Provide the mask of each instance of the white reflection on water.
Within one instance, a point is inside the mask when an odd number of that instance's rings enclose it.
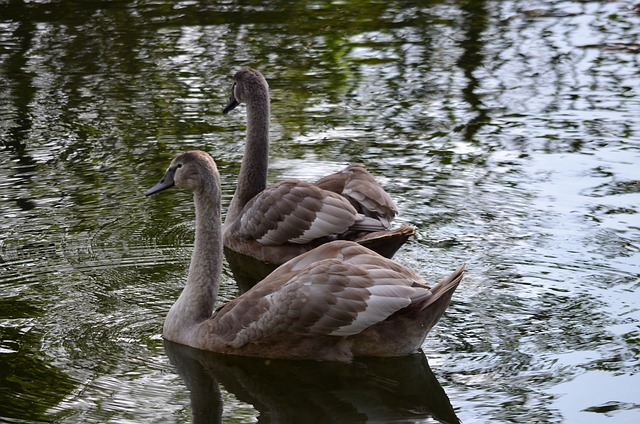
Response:
[[[637,379],[629,375],[616,375],[603,371],[589,371],[571,380],[558,385],[550,392],[557,396],[552,406],[562,412],[563,418],[566,422],[578,422],[587,424],[603,422],[603,416],[607,418],[615,418],[615,422],[622,422],[631,423],[636,421],[640,405],[635,387],[637,387]],[[603,393],[606,393],[608,401],[603,401]]]

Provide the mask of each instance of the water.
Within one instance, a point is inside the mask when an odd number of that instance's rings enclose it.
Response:
[[[462,422],[636,422],[640,416],[639,377],[640,163],[640,15],[632,2],[513,1],[383,2],[42,2],[0,4],[0,420],[14,422],[191,422],[193,399],[176,366],[170,363],[160,335],[164,315],[179,293],[186,275],[193,238],[193,207],[186,192],[149,200],[142,195],[161,175],[175,153],[194,148],[211,151],[223,176],[224,202],[229,203],[242,151],[244,110],[222,116],[232,74],[242,66],[256,66],[268,77],[273,97],[271,181],[292,177],[312,179],[356,161],[365,163],[398,202],[401,212],[398,222],[417,226],[418,236],[395,256],[433,281],[466,261],[469,271],[448,312],[422,346],[430,367]],[[222,383],[223,422],[269,421],[263,408]],[[238,291],[227,270],[221,298],[232,299]],[[434,422],[423,413],[411,422]]]

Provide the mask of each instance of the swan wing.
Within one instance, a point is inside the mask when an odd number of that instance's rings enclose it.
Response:
[[[266,189],[252,199],[243,209],[236,230],[239,236],[248,239],[254,239],[264,245],[278,245],[286,243],[298,243],[303,244],[319,238],[328,237],[343,233],[357,221],[358,215],[356,211],[347,200],[336,194],[319,188],[309,183],[297,180],[291,180],[277,184]]]
[[[284,333],[319,336],[325,335],[345,337],[358,334],[371,326],[383,321],[396,312],[414,303],[424,301],[432,295],[428,287],[413,285],[412,277],[391,269],[370,266],[368,269],[336,259],[325,259],[292,274],[273,274],[239,298],[221,321],[232,319],[235,329],[227,332],[229,344],[237,349],[250,342],[258,343],[264,339]]]
[[[276,281],[280,279],[288,279],[293,277],[297,273],[312,265],[317,262],[329,259],[337,259],[347,264],[354,265],[366,269],[372,269],[381,268],[395,271],[402,275],[404,279],[414,285],[428,287],[425,283],[422,277],[410,269],[393,260],[386,258],[356,242],[344,240],[336,240],[317,247],[310,251],[298,256],[282,265],[271,273],[268,280]]]
[[[358,211],[365,216],[374,218],[380,221],[385,229],[389,228],[391,222],[398,212],[397,207],[389,195],[378,183],[373,175],[367,171],[363,165],[359,164],[351,164],[343,170],[325,177],[319,180],[315,184],[317,187],[337,193],[347,198]]]

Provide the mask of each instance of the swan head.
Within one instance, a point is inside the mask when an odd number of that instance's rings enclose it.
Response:
[[[207,153],[200,151],[189,151],[176,156],[172,161],[165,174],[159,182],[148,190],[144,195],[149,196],[173,187],[184,188],[193,191],[197,191],[209,186],[208,181],[212,175],[218,175],[216,165],[212,157]]]
[[[223,109],[223,114],[227,114],[241,103],[248,103],[255,100],[260,100],[265,101],[268,105],[268,83],[262,74],[257,70],[250,68],[246,68],[239,71],[235,74],[231,88],[231,94],[227,106]]]

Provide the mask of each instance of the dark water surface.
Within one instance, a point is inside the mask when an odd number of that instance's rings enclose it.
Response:
[[[293,384],[289,379],[248,388],[226,378],[207,380],[208,392],[189,392],[189,382],[169,360],[160,333],[164,316],[184,284],[193,240],[193,205],[185,192],[145,200],[143,192],[158,180],[175,153],[195,148],[209,151],[217,160],[223,179],[226,205],[232,196],[243,145],[244,109],[222,116],[232,74],[242,66],[256,66],[266,75],[273,93],[271,181],[288,177],[315,178],[353,162],[364,162],[397,201],[402,212],[398,222],[416,225],[419,235],[395,256],[434,282],[464,261],[469,271],[448,312],[422,346],[429,365],[418,359],[415,374],[440,383],[457,417],[464,422],[639,422],[640,414],[640,9],[631,1],[418,1],[282,2],[110,1],[0,1],[0,422],[191,422],[193,408],[212,408],[200,417],[228,422],[295,422],[303,407],[292,415],[274,413],[291,406],[264,400]],[[348,417],[354,422],[434,422],[428,406],[395,404],[383,412],[381,398],[374,402],[345,387],[300,399],[314,409],[329,405],[318,421]],[[237,295],[236,285],[226,270],[221,296],[228,300]],[[402,376],[373,379],[393,394]]]

